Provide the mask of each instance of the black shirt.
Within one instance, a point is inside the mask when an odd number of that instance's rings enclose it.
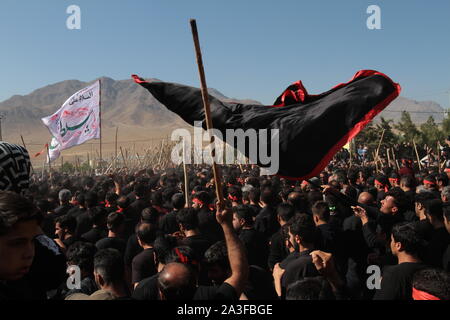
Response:
[[[154,275],[139,282],[139,283],[134,290],[132,296],[133,299],[140,300],[158,300],[159,296],[157,284],[158,278],[159,273],[158,273]]]
[[[272,274],[266,270],[252,264],[249,268],[249,272],[248,281],[246,286],[244,290],[246,297],[250,300],[277,300],[278,298],[274,285]]]
[[[81,238],[86,241],[93,244],[96,244],[96,242],[106,237],[107,235],[107,231],[104,229],[98,227],[94,227],[89,231],[83,234],[82,234]]]
[[[82,213],[87,211],[86,210],[85,208],[81,208],[78,206],[71,208],[67,213],[68,216],[76,218]]]
[[[272,270],[275,264],[280,262],[288,256],[289,252],[287,248],[286,249],[285,241],[283,236],[282,229],[281,229],[273,235],[270,240],[269,245],[268,267]]]
[[[55,217],[59,217],[68,213],[73,207],[71,204],[63,204],[65,205],[61,205],[54,210],[55,214],[54,215]]]
[[[151,205],[149,200],[144,198],[139,198],[141,199],[136,199],[135,201],[131,203],[129,207],[131,207],[138,216],[140,216],[143,209],[144,209],[151,206],[149,205]]]
[[[256,217],[260,212],[262,208],[260,206],[252,204],[249,205],[253,212],[253,217]]]
[[[125,251],[126,243],[125,241],[121,239],[116,237],[112,238],[111,237],[107,237],[100,240],[95,244],[98,250],[100,250],[108,248],[112,248],[118,250],[123,256]]]
[[[434,229],[430,242],[426,248],[425,253],[424,262],[438,268],[442,268],[443,257],[446,250],[450,243],[450,235],[447,231],[445,227],[443,227],[438,229]]]
[[[132,234],[128,239],[124,256],[125,265],[129,267],[131,267],[132,263],[133,258],[143,251],[143,248],[139,245],[136,234]]]
[[[66,248],[66,249],[68,248],[74,243],[80,240],[80,239],[74,236],[68,238],[64,240],[62,240],[62,241]]]
[[[288,265],[289,264],[300,256],[300,253],[296,251],[289,253],[286,258],[281,261],[280,264],[279,264],[282,269],[286,269]]]
[[[181,240],[179,244],[182,246],[188,246],[193,249],[193,250],[198,261],[202,261],[204,257],[204,254],[209,247],[211,246],[211,242],[206,238],[202,235],[198,235],[190,236],[185,238]]]
[[[249,229],[241,229],[239,233],[239,238],[243,243],[246,250],[249,265],[255,265],[267,270],[268,252],[268,243],[264,235],[257,231],[253,228]]]
[[[133,258],[132,263],[132,283],[140,282],[140,281],[157,273],[157,269],[155,264],[154,255],[154,250],[151,248],[144,250]]]
[[[296,281],[306,277],[311,277],[318,276],[319,274],[315,266],[312,261],[310,254],[313,250],[307,250],[299,253],[298,258],[290,262],[287,266],[281,280],[281,283],[284,294],[283,295],[284,297],[287,287]]]
[[[207,208],[202,208],[197,212],[198,220],[198,227],[201,234],[212,243],[219,241],[224,239],[223,231],[221,227],[218,223],[216,219],[215,213],[211,211]]]
[[[397,265],[393,266],[386,267],[383,272],[380,289],[375,292],[374,300],[412,300],[412,281],[414,273],[426,267],[423,263],[402,263]]]

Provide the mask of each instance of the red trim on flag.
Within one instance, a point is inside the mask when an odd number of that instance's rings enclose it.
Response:
[[[134,74],[130,76],[134,79],[135,82],[139,84],[144,83],[148,83],[148,82],[141,78],[137,75]]]
[[[394,83],[388,76],[380,72],[373,70],[362,70],[357,72],[349,82],[339,84],[332,89],[343,87],[358,78],[376,75],[380,75],[382,76],[391,82],[395,89],[389,96],[367,113],[362,120],[355,125],[350,131],[333,146],[313,170],[305,176],[297,178],[278,175],[279,177],[292,180],[306,180],[319,174],[327,165],[338,151],[358,134],[364,127],[388,105],[396,98],[398,97],[401,91],[401,87],[399,83]]]
[[[35,158],[39,156],[45,152],[48,147],[48,145],[47,143],[44,147],[44,149],[43,149],[39,152],[34,155]]]
[[[307,91],[300,80],[291,85],[284,91],[280,97],[281,101],[281,104],[275,105],[273,106],[275,107],[279,107],[286,106],[285,102],[287,97],[291,97],[295,101],[300,102],[304,102],[305,100],[309,95]]]

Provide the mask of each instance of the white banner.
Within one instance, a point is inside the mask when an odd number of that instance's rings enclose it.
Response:
[[[60,109],[52,115],[41,119],[48,128],[50,132],[59,144],[58,151],[64,150],[74,146],[79,145],[90,139],[100,138],[100,82],[98,79],[94,84],[79,91],[66,100]]]
[[[52,162],[58,158],[60,156],[61,152],[60,146],[58,142],[55,137],[52,137],[52,138],[51,142],[49,146],[47,159],[47,163]]]

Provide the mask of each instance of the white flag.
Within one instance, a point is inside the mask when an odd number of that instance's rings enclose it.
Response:
[[[51,143],[50,144],[48,148],[47,163],[52,162],[58,158],[60,156],[61,152],[60,146],[58,142],[55,137],[52,137]]]
[[[41,119],[48,128],[50,132],[59,144],[59,151],[67,149],[73,146],[79,145],[90,139],[100,138],[100,81],[98,80],[92,85],[77,92],[68,99],[57,112],[50,116]]]

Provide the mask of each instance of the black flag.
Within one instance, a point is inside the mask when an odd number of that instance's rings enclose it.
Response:
[[[209,95],[213,128],[221,131],[225,137],[225,129],[279,129],[279,166],[278,175],[289,179],[304,180],[319,174],[339,150],[362,130],[371,120],[399,95],[401,87],[384,74],[371,70],[358,71],[349,82],[339,84],[328,91],[317,95],[309,95],[300,80],[287,88],[272,106],[268,106],[223,102]],[[178,84],[162,82],[147,82],[133,74],[134,80],[152,93],[155,98],[189,124],[194,125],[194,121],[202,121],[203,128],[206,128],[201,90]],[[245,150],[239,150],[248,157],[249,149],[247,145]],[[258,158],[258,165],[268,167],[260,163]]]

